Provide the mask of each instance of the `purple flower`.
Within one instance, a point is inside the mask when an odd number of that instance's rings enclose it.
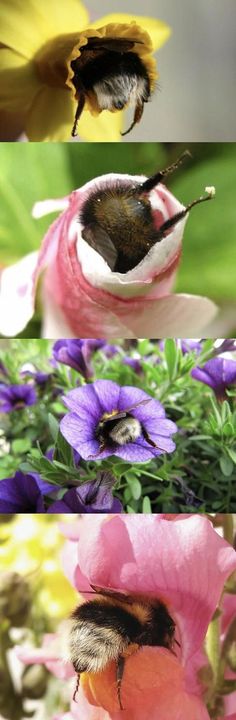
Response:
[[[235,352],[236,350],[236,340],[234,339],[225,339],[223,340],[222,340],[221,344],[214,348],[214,354],[215,356],[227,352]]]
[[[115,455],[131,462],[144,462],[156,456],[166,452],[172,452],[176,447],[170,436],[177,431],[176,425],[166,418],[164,409],[161,403],[147,395],[143,390],[135,387],[121,387],[117,384],[109,380],[98,380],[92,384],[74,389],[63,399],[70,411],[61,421],[60,428],[62,433],[70,445],[78,451],[84,460],[103,459],[111,455]]]
[[[217,398],[224,399],[227,397],[226,393],[226,389],[232,385],[236,384],[236,361],[221,357],[215,357],[207,362],[202,368],[198,366],[192,370],[191,374],[193,378],[210,386],[214,391]]]
[[[55,360],[71,367],[80,373],[87,379],[93,376],[93,369],[90,360],[93,352],[105,344],[105,340],[87,339],[74,339],[70,340],[63,339],[56,341],[53,347],[53,355]]]
[[[86,483],[75,489],[71,489],[66,492],[62,500],[55,501],[50,507],[48,511],[50,513],[107,513],[105,512],[121,513],[123,509],[122,505],[118,499],[113,497],[111,490],[114,484],[115,479],[112,473],[104,471],[105,472],[99,472],[96,479],[88,483]]]
[[[139,375],[142,374],[143,370],[140,360],[136,358],[125,357],[123,360],[124,363],[133,369],[135,373]]]
[[[14,477],[4,479],[0,481],[0,511],[3,513],[29,513],[33,512],[40,513],[45,512],[43,498],[43,494],[54,491],[55,487],[43,481],[37,473],[27,474],[26,475],[19,471],[17,471]]]
[[[200,354],[200,353],[202,349],[201,342],[198,341],[193,339],[184,339],[180,340],[181,349],[183,354],[186,354],[190,352],[196,352],[196,354]]]
[[[31,384],[12,385],[0,384],[0,412],[11,412],[12,410],[16,410],[35,404],[37,400],[37,397],[34,389]]]
[[[26,375],[32,377],[39,386],[44,387],[51,378],[52,380],[53,374],[54,373],[47,373],[39,371],[35,368],[34,370],[23,370],[21,373],[22,377]]]

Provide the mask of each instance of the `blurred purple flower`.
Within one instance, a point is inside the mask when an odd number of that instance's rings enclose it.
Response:
[[[16,410],[35,404],[37,401],[37,397],[34,389],[31,384],[12,385],[0,384],[0,412],[11,412],[12,410]]]
[[[37,473],[24,474],[20,471],[17,471],[14,477],[4,479],[0,481],[0,511],[3,513],[29,513],[33,512],[40,513],[45,512],[43,497],[44,494],[55,491],[55,484],[54,486],[42,480]]]
[[[214,391],[217,398],[222,400],[227,398],[226,389],[232,385],[236,384],[236,361],[221,357],[215,357],[207,362],[202,368],[198,366],[192,370],[191,374],[193,378],[210,386]]]
[[[227,352],[236,352],[236,340],[234,339],[223,339],[221,343],[221,344],[214,348],[214,354],[215,356]]]
[[[181,348],[183,354],[187,354],[187,353],[195,351],[197,355],[198,354],[200,353],[202,349],[201,342],[194,339],[176,339],[175,341],[177,345]],[[164,342],[162,339],[159,343],[159,347],[163,352],[164,350]]]
[[[135,373],[139,375],[142,374],[143,370],[140,360],[136,358],[125,357],[124,359],[123,357],[123,363],[129,366],[133,369]]]
[[[4,365],[2,361],[0,361],[0,375],[4,375],[2,376],[6,377],[8,376],[8,372],[7,368]]]
[[[116,383],[109,380],[97,380],[93,384],[77,388],[69,392],[63,399],[70,412],[61,420],[60,427],[62,433],[70,445],[78,451],[83,459],[102,459],[114,454],[130,462],[144,462],[158,455],[174,451],[175,445],[170,436],[177,431],[176,425],[166,418],[164,409],[161,403],[147,395],[143,390],[135,387],[121,387]]]
[[[201,342],[193,339],[181,339],[180,342],[181,349],[183,354],[186,354],[190,352],[196,352],[196,354],[200,354],[200,353],[202,349]]]
[[[105,344],[105,341],[101,339],[74,339],[70,340],[63,339],[56,341],[53,347],[53,356],[56,361],[65,364],[78,371],[86,379],[93,377],[93,369],[90,360],[93,352],[101,347]]]
[[[21,371],[21,375],[24,376],[28,376],[32,377],[35,381],[35,383],[41,387],[44,387],[47,383],[53,377],[53,373],[46,373],[39,371],[35,368],[35,370],[25,370]]]
[[[115,482],[114,476],[108,471],[99,472],[96,479],[90,482],[84,484],[77,488],[71,489],[66,492],[62,500],[57,500],[49,507],[48,512],[53,513],[107,513],[105,512],[121,513],[123,509],[120,501],[112,496],[112,488]]]
[[[121,349],[120,346],[113,344],[105,343],[102,348],[102,351],[103,353],[108,359],[111,358],[118,353],[121,353]]]

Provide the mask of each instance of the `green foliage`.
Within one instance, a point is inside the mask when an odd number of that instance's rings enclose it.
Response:
[[[69,487],[75,487],[96,478],[98,470],[111,471],[115,479],[115,494],[122,502],[126,512],[197,512],[225,512],[236,511],[236,424],[235,391],[231,388],[225,401],[219,403],[211,389],[191,377],[191,369],[197,364],[202,364],[214,354],[213,340],[203,341],[201,354],[197,358],[195,352],[182,353],[179,342],[167,340],[162,347],[157,341],[141,340],[134,345],[128,341],[121,341],[117,346],[119,351],[109,359],[101,349],[93,353],[92,362],[95,378],[111,379],[120,384],[140,387],[150,395],[163,403],[167,417],[177,424],[178,432],[175,437],[176,451],[153,459],[145,463],[128,463],[113,455],[105,460],[76,461],[73,451],[60,432],[59,423],[66,410],[61,398],[70,389],[84,383],[84,379],[79,373],[60,363],[54,368],[50,365],[51,341],[27,340],[4,341],[5,350],[0,353],[0,359],[9,372],[9,382],[22,382],[21,369],[26,362],[33,362],[36,368],[52,374],[44,388],[37,387],[38,401],[35,405],[3,415],[1,446],[0,479],[12,476],[19,467],[25,472],[38,472],[43,479],[52,483],[61,495]],[[140,370],[139,374],[125,363],[126,356],[140,359]],[[44,456],[51,448],[51,456]]]

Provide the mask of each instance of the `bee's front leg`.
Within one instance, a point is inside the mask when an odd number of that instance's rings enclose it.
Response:
[[[133,654],[134,653],[139,649],[139,645],[137,643],[133,643],[128,645],[126,649],[122,655],[119,655],[117,662],[116,671],[117,694],[119,705],[121,710],[125,710],[122,704],[121,695],[121,685],[124,673],[125,663],[126,658]]]

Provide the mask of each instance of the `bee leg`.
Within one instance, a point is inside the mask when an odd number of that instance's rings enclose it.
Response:
[[[125,662],[125,657],[121,656],[119,656],[117,661],[116,672],[117,695],[117,696],[119,704],[121,710],[124,710],[121,699],[121,685],[124,672]]]
[[[76,702],[76,696],[79,688],[80,680],[80,674],[77,674],[77,679],[76,686],[73,696],[73,701]]]
[[[71,133],[72,137],[78,136],[77,135],[77,124],[80,117],[84,108],[85,102],[85,96],[83,92],[84,91],[81,91],[79,97],[78,104],[75,116],[74,122]]]
[[[145,429],[146,428],[142,427],[142,432],[144,437],[146,441],[147,442],[152,446],[156,448],[157,447],[158,447],[155,442],[151,439],[148,433]]]
[[[99,448],[98,452],[94,454],[89,456],[89,459],[100,457],[98,456],[104,451],[102,450],[106,449],[106,443],[103,441],[102,441]]]
[[[136,104],[133,122],[127,130],[121,134],[122,137],[126,135],[131,132],[131,131],[137,123],[139,123],[142,117],[143,113],[144,105],[144,100],[143,102],[139,102]]]

